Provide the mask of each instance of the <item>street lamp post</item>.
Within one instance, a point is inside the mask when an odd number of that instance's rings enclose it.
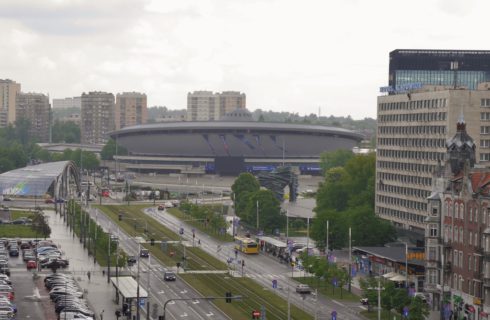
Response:
[[[108,233],[108,256],[107,273],[107,283],[110,283],[110,270],[111,252],[111,235],[112,234]]]
[[[149,254],[148,258],[148,262],[147,279],[148,286],[147,305],[147,311],[146,320],[150,320],[150,305],[151,287],[150,275],[151,271],[151,254]]]
[[[307,217],[307,240],[306,251],[306,255],[309,256],[309,230],[310,222],[309,224],[310,219],[311,218]]]
[[[406,286],[407,291],[408,289],[408,273],[409,275],[408,268],[408,245],[405,241],[405,262],[406,276],[406,280],[405,282]]]
[[[140,296],[140,262],[141,258],[139,255],[137,265],[137,290],[136,309],[136,320],[140,320],[140,308],[139,304]],[[142,244],[138,243],[138,252],[141,252],[141,245]]]
[[[348,291],[351,292],[351,284],[352,278],[351,280],[352,270],[352,256],[351,258],[352,253],[352,249],[351,240],[352,236],[351,231],[352,231],[350,226],[349,229],[349,271],[348,280],[349,278],[348,287]]]

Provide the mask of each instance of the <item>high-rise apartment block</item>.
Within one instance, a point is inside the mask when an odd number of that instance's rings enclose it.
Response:
[[[147,98],[146,94],[139,93],[135,92],[124,92],[116,95],[115,116],[115,126],[117,130],[125,127],[143,124],[147,123]]]
[[[100,92],[90,92],[88,93],[83,93],[81,97],[81,139],[83,144],[105,144],[108,140],[108,136],[107,134],[115,129],[114,113],[115,105],[114,96],[112,93]]]
[[[243,93],[232,91],[227,91],[220,93],[214,93],[210,91],[196,91],[192,93],[188,93],[187,102],[187,120],[192,121],[212,121],[221,119],[224,115],[237,109],[246,109],[246,95]]]
[[[4,80],[0,79],[0,128],[6,127],[9,124],[13,124],[16,119],[16,95],[20,92],[21,88],[20,84],[8,79]]]
[[[62,109],[73,108],[80,109],[81,107],[81,97],[66,97],[68,98],[53,99],[52,101],[53,109]]]
[[[49,97],[40,93],[18,93],[16,97],[16,120],[25,119],[30,123],[29,132],[30,137],[39,142],[49,142],[51,107],[49,101]]]
[[[390,67],[389,86],[381,89],[390,94],[378,97],[377,108],[377,140],[376,189],[375,210],[380,217],[392,221],[397,227],[412,230],[422,235],[426,227],[427,207],[427,197],[431,194],[432,174],[438,164],[445,159],[446,149],[446,141],[457,133],[454,124],[463,113],[468,132],[476,140],[476,161],[483,165],[490,165],[490,83],[486,82],[490,69],[490,51],[409,50],[397,50],[390,53]]]

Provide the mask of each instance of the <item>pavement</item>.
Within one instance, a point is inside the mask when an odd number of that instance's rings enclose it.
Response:
[[[53,211],[45,211],[45,215],[49,217],[49,223],[52,231],[51,238],[54,242],[60,245],[65,254],[65,257],[70,260],[70,265],[67,271],[73,274],[81,289],[86,292],[85,296],[91,308],[96,314],[96,318],[101,320],[105,319],[116,319],[115,312],[118,308],[114,301],[115,294],[111,284],[107,283],[107,274],[103,276],[103,269],[98,263],[94,263],[93,256],[89,256],[86,250],[80,242],[79,238],[73,236],[60,215],[56,215]],[[90,281],[86,275],[89,270],[91,274]],[[41,275],[50,273],[50,271],[43,271]],[[102,319],[101,314],[104,314]]]

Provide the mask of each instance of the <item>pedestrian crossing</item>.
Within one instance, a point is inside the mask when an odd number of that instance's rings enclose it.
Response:
[[[278,280],[286,280],[290,278],[288,275],[284,274],[250,274],[248,273],[243,276],[252,279],[259,279]]]

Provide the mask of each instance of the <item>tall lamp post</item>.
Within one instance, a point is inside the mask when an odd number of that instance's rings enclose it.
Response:
[[[350,226],[349,229],[349,271],[348,280],[349,278],[348,287],[348,291],[351,292],[351,284],[352,278],[351,280],[352,270],[352,259],[351,254],[352,256],[352,252],[351,237],[352,239],[351,231],[352,231]]]
[[[257,199],[256,204],[256,223],[257,233],[259,230],[259,202]]]

